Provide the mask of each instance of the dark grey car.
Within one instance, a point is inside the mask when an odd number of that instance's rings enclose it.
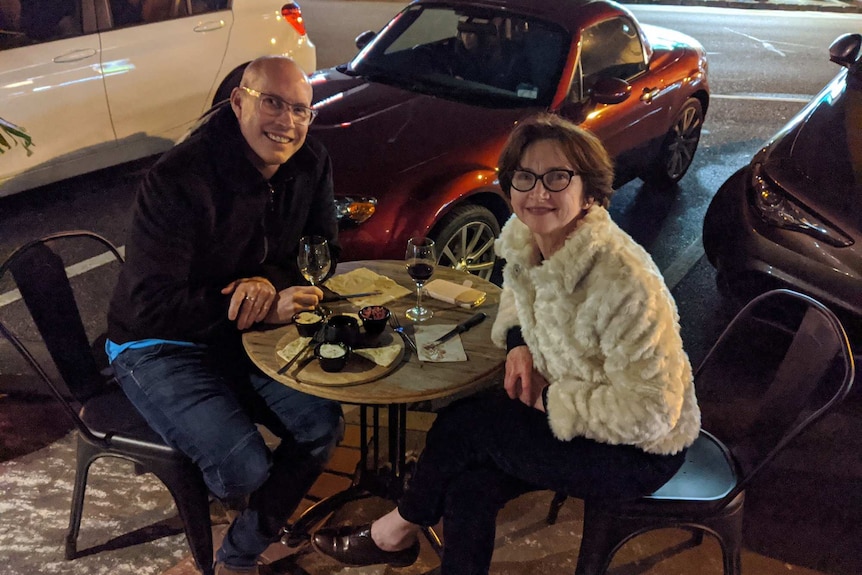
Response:
[[[730,177],[717,192],[705,214],[703,241],[707,257],[716,270],[719,288],[724,294],[749,296],[768,287],[785,286],[808,294],[839,310],[862,319],[862,53],[862,34],[846,34],[835,40],[830,48],[830,60],[843,67],[836,77],[798,114],[754,156],[750,164]]]

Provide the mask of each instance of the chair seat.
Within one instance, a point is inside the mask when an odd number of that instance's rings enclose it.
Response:
[[[131,403],[121,388],[115,386],[104,393],[91,398],[86,401],[80,411],[80,417],[90,429],[96,432],[123,436],[158,445],[165,445],[164,439],[154,431]]]
[[[722,499],[736,486],[738,481],[733,464],[724,448],[708,433],[702,432],[687,451],[684,464],[671,480],[646,499],[662,500],[715,501]]]

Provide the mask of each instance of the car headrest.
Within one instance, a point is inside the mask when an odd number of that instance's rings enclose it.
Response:
[[[473,33],[482,36],[496,35],[497,31],[496,27],[491,23],[485,23],[465,21],[457,23],[457,31],[460,33]]]

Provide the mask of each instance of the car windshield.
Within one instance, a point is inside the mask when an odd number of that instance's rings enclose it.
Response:
[[[515,16],[509,12],[473,11],[462,8],[411,6],[398,15],[345,69],[347,74],[364,76],[370,80],[453,100],[492,107],[548,106],[556,91],[568,51],[568,34],[555,25],[530,18]]]
[[[857,180],[857,174],[862,174],[862,166],[853,142],[856,135],[860,129],[858,113],[853,112],[862,108],[862,90],[846,81],[833,82],[820,95],[820,101],[809,117],[798,137],[794,139],[790,162],[801,172],[812,187],[817,190],[817,201],[823,206],[840,213],[861,213],[858,209],[862,196],[862,182]],[[862,214],[857,221],[862,222]]]

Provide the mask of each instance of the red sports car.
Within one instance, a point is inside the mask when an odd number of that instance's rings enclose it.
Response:
[[[597,133],[615,159],[619,185],[637,176],[660,187],[674,185],[691,165],[709,101],[706,54],[698,41],[672,30],[639,24],[629,10],[609,0],[416,0],[394,17],[379,33],[367,32],[357,37],[358,55],[349,63],[312,75],[317,116],[311,132],[325,144],[333,158],[345,260],[379,258],[401,259],[410,236],[429,235],[437,240],[439,264],[464,269],[489,278],[495,262],[493,242],[511,210],[498,185],[495,169],[498,153],[512,127],[523,118],[545,110],[560,114]]]

